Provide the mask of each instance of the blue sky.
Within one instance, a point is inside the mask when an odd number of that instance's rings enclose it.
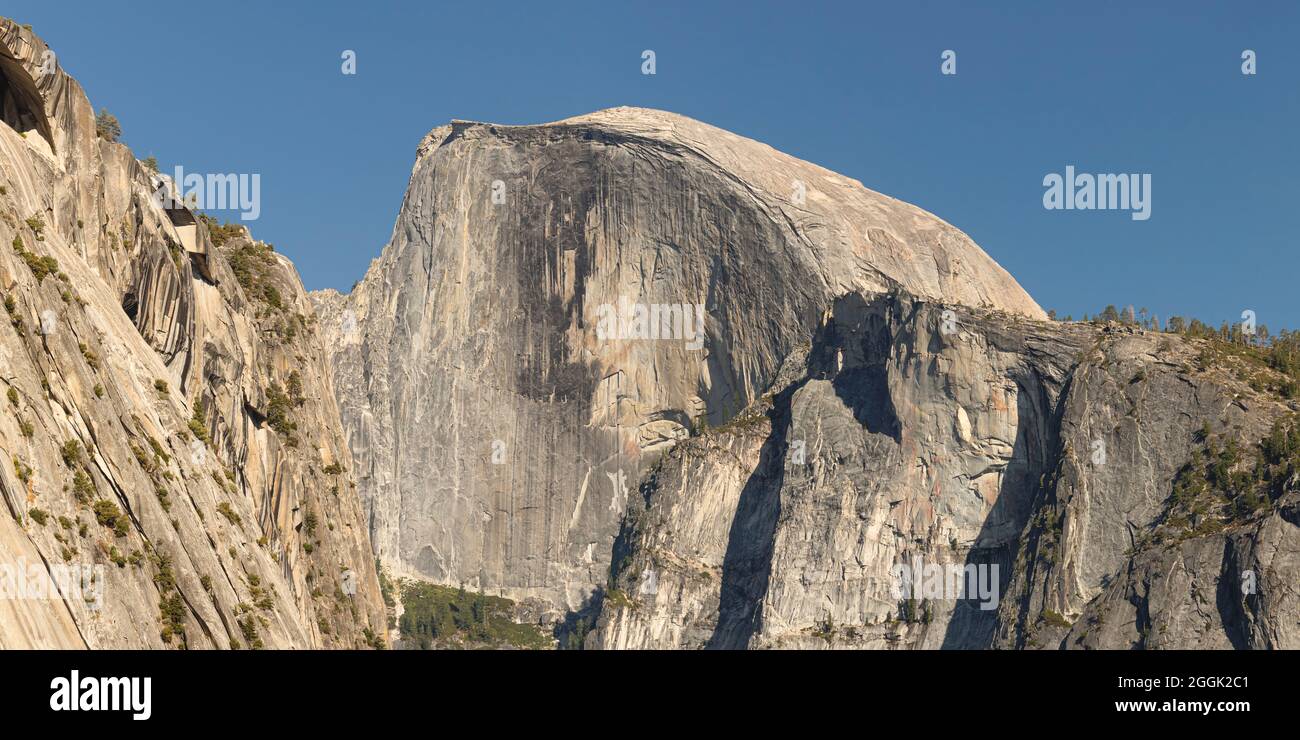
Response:
[[[970,234],[1045,307],[1078,317],[1114,302],[1219,322],[1251,309],[1270,328],[1300,327],[1300,246],[1294,224],[1300,167],[1300,2],[670,2],[252,2],[158,4],[7,0],[3,13],[36,28],[98,106],[116,114],[137,156],[155,155],[165,170],[260,173],[263,210],[253,232],[295,260],[308,287],[350,288],[388,240],[421,136],[453,117],[521,124],[548,121],[618,104],[669,109],[754,138],[930,210]],[[1068,166],[1091,173],[1132,172],[1152,174],[1152,218],[1138,222],[1119,211],[1049,211],[1042,208],[1043,177]],[[340,74],[342,50],[357,51],[358,75]],[[957,75],[940,75],[940,53],[957,51]],[[1257,53],[1258,75],[1241,75],[1242,49]],[[657,54],[657,75],[639,74],[644,48]]]

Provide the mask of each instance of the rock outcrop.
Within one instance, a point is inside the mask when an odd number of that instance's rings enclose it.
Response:
[[[790,376],[734,423],[679,444],[646,479],[615,548],[615,566],[591,646],[610,648],[789,647],[807,648],[1162,647],[1295,646],[1296,535],[1293,492],[1266,513],[1227,518],[1227,524],[1195,531],[1168,514],[1174,481],[1196,454],[1203,425],[1228,438],[1258,440],[1293,408],[1220,373],[1195,367],[1200,347],[1181,338],[1127,328],[1027,321],[934,305],[895,295],[841,298]],[[942,573],[935,593],[926,566]],[[954,569],[962,574],[955,589],[945,580]]]
[[[563,644],[605,648],[798,647],[897,648],[1215,646],[1295,646],[1296,534],[1293,492],[1252,511],[1226,514],[1215,500],[1172,505],[1171,493],[1209,438],[1252,445],[1294,409],[1281,399],[1197,361],[1203,342],[1124,326],[1052,322],[1010,277],[964,235],[932,215],[757,143],[667,112],[620,108],[542,126],[508,126],[456,121],[423,140],[392,239],[352,294],[313,293],[333,359],[335,387],[377,553],[399,575],[476,588],[532,603],[558,625]],[[957,574],[950,588],[932,594],[930,572]]]
[[[904,289],[915,295],[1039,320],[1044,314],[1017,284],[967,237],[934,216],[762,145],[677,115],[640,109],[616,109],[548,125],[512,127],[460,122],[433,130],[424,140],[391,242],[350,296],[327,291],[315,295],[334,355],[336,389],[378,553],[400,574],[483,587],[519,599],[536,597],[563,609],[579,608],[606,579],[612,544],[629,497],[649,463],[696,427],[725,423],[769,390],[785,358],[806,342],[838,296]],[[638,339],[635,312],[648,313],[647,339]]]
[[[214,227],[181,204],[165,204],[152,196],[168,183],[133,157],[128,147],[97,135],[95,115],[80,86],[55,63],[40,39],[8,19],[0,22],[0,268],[6,315],[0,330],[0,375],[6,412],[0,416],[1,491],[0,554],[10,598],[0,599],[0,647],[360,647],[382,641],[386,619],[366,526],[356,496],[324,348],[311,307],[291,263],[238,227]],[[35,591],[56,581],[61,591]]]

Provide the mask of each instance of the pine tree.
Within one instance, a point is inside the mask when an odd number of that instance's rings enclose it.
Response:
[[[116,118],[105,109],[101,108],[95,119],[96,128],[96,132],[99,137],[113,143],[118,142],[122,132],[120,124]]]

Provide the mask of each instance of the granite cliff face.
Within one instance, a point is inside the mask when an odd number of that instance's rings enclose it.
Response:
[[[97,136],[94,111],[78,84],[49,58],[45,44],[27,29],[0,19],[0,286],[7,310],[0,332],[0,375],[6,411],[0,418],[1,559],[10,598],[0,599],[0,647],[359,647],[382,640],[385,617],[366,527],[355,494],[328,365],[311,307],[292,265],[240,228],[213,228],[180,204],[165,209],[152,195],[167,183],[134,158],[127,147]]]
[[[559,609],[580,609],[607,578],[612,543],[629,499],[648,464],[696,426],[723,423],[767,392],[785,357],[806,340],[833,299],[849,291],[878,292],[897,288],[1041,319],[1043,313],[1007,274],[960,232],[927,213],[762,145],[670,113],[618,108],[550,125],[510,127],[460,122],[431,131],[422,144],[392,241],[351,296],[325,292],[315,296],[334,354],[336,388],[378,554],[399,573],[486,588],[518,599],[536,598]],[[638,306],[646,310],[645,340],[632,323]]]
[[[768,388],[784,357],[805,341],[832,298],[848,290],[882,291],[901,284],[933,297],[952,292],[977,305],[996,303],[1035,317],[1042,314],[1007,275],[958,232],[923,212],[748,140],[667,113],[624,108],[547,126],[505,127],[459,122],[435,130],[424,140],[392,242],[351,296],[323,293],[317,298],[335,355],[336,384],[378,553],[401,573],[489,588],[520,599],[535,596],[562,608],[579,608],[607,576],[611,546],[627,501],[648,462],[698,425],[727,421]],[[600,336],[601,308],[627,305],[704,307],[704,335],[652,341]],[[976,265],[982,278],[970,280],[953,266]]]
[[[1289,493],[1263,512],[1220,520],[1208,509],[1192,522],[1171,515],[1169,499],[1175,480],[1200,447],[1199,429],[1208,422],[1211,434],[1256,441],[1295,409],[1213,369],[1196,369],[1196,343],[1137,329],[1028,321],[936,306],[897,295],[841,298],[788,378],[733,423],[680,444],[648,475],[617,542],[611,585],[590,647],[1075,648],[1295,646],[1296,493]],[[980,587],[941,591],[900,589],[899,563],[978,572]]]
[[[907,648],[1295,645],[1296,526],[1294,492],[1247,516],[1171,508],[1171,489],[1210,435],[1251,445],[1294,408],[1194,359],[1204,350],[1193,340],[1128,327],[1053,322],[976,244],[934,216],[763,145],[673,114],[624,107],[541,126],[506,126],[458,121],[432,131],[422,143],[392,240],[351,294],[313,293],[333,358],[335,388],[377,554],[399,574],[490,591],[530,602],[566,643],[606,648],[795,647]],[[919,587],[927,568],[976,574],[967,591],[932,593]]]

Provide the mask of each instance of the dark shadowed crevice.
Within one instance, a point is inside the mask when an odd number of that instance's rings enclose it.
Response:
[[[244,404],[244,409],[245,413],[257,428],[261,429],[266,426],[267,416],[260,411],[254,406],[246,401]]]
[[[1054,425],[1048,417],[1050,407],[1046,392],[1035,372],[1017,380],[1017,433],[1011,457],[1004,471],[997,499],[990,509],[965,561],[968,582],[961,598],[957,599],[941,645],[942,649],[983,649],[991,646],[999,626],[999,602],[1007,594],[1023,532],[1035,507],[1047,505],[1046,498],[1038,496],[1038,482],[1043,479],[1058,446]],[[997,581],[996,599],[992,602],[973,587],[971,575],[977,573],[978,583],[992,584],[994,567]]]
[[[1135,644],[1135,648],[1146,649],[1146,643],[1152,624],[1150,613],[1150,583],[1142,583],[1143,589],[1141,594],[1137,593],[1136,588],[1138,584],[1134,584],[1133,592],[1130,596],[1130,603],[1134,606],[1135,614],[1135,621],[1134,625],[1138,638]]]
[[[603,587],[598,586],[578,609],[567,612],[562,620],[555,627],[554,634],[560,650],[584,650],[587,636],[594,631],[602,610],[605,591]]]
[[[1003,591],[1001,597],[1004,602],[998,609],[995,624],[995,635],[1002,635],[1010,639],[1016,648],[1023,649],[1026,644],[1027,630],[1035,616],[1031,614],[1032,606],[1033,584],[1039,579],[1040,551],[1047,534],[1042,528],[1028,524],[1036,513],[1047,507],[1054,507],[1057,502],[1057,490],[1064,458],[1063,442],[1059,434],[1067,402],[1071,395],[1074,378],[1072,371],[1066,378],[1053,406],[1045,387],[1041,382],[1036,385],[1040,395],[1040,409],[1051,409],[1050,418],[1043,419],[1044,447],[1048,452],[1042,467],[1041,484],[1031,486],[1034,490],[1030,499],[1030,508],[1019,541],[1011,553],[1013,564],[1023,551],[1023,572],[1018,574],[1018,583],[1023,590],[1014,595]]]
[[[1240,577],[1241,565],[1231,537],[1225,539],[1221,571],[1216,592],[1216,607],[1226,636],[1234,649],[1241,650],[1251,648],[1249,621],[1244,609],[1246,599],[1259,597],[1253,594],[1248,596],[1242,594]]]
[[[788,449],[787,437],[791,422],[791,406],[793,395],[804,383],[786,389],[775,397],[771,413],[772,431],[762,447],[758,464],[742,489],[729,531],[722,569],[718,622],[707,645],[707,649],[745,649],[761,627],[762,607],[769,585],[776,528],[781,508],[780,496],[785,474],[784,462]]]
[[[869,303],[862,295],[854,293],[836,299],[832,313],[832,319],[818,330],[808,362],[810,377],[830,378],[837,397],[851,410],[856,420],[870,433],[885,435],[898,444],[901,440],[901,426],[888,385],[888,367],[893,339],[888,313],[896,296]]]
[[[132,288],[124,293],[121,300],[121,305],[124,312],[134,325],[136,323],[139,307],[139,301],[138,296]]]
[[[7,49],[0,47],[0,116],[4,123],[20,133],[35,132],[47,141],[53,152],[55,147],[51,127],[45,113],[42,99],[34,81],[20,62],[9,54]]]

